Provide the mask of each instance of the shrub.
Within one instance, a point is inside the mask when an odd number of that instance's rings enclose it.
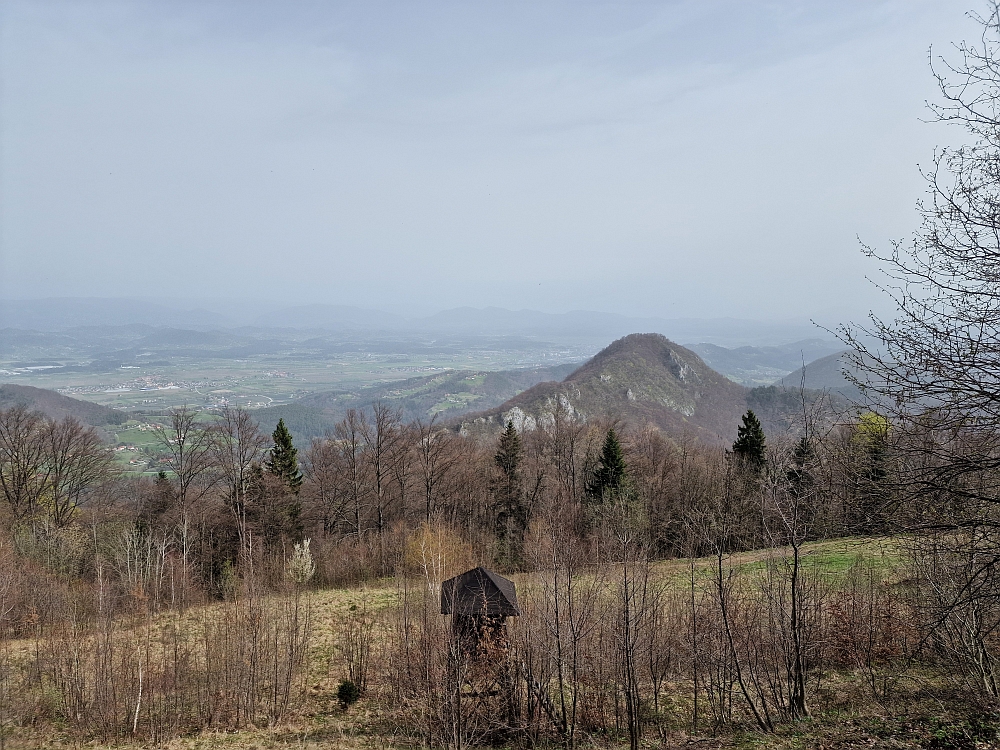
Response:
[[[337,692],[337,697],[341,707],[345,710],[359,700],[360,696],[360,689],[353,681],[346,679],[340,682]]]

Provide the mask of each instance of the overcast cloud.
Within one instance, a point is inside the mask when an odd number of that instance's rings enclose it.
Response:
[[[933,146],[954,142],[962,131],[923,123],[925,99],[935,96],[926,55],[976,31],[964,14],[972,1],[694,2],[385,3],[371,2],[6,2],[2,3],[2,118],[0,294],[9,297],[79,296],[252,297],[426,311],[469,304],[561,311],[576,308],[661,316],[742,317],[858,316],[878,301],[862,277],[874,270],[861,256],[856,236],[880,246],[912,232],[923,187],[916,165],[929,162]]]

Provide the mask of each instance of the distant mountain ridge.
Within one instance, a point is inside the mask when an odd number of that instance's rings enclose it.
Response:
[[[22,300],[0,300],[0,328],[46,331],[62,331],[83,326],[118,326],[138,324],[192,329],[235,329],[247,326],[264,328],[348,332],[394,332],[408,335],[433,333],[490,336],[521,336],[604,341],[638,330],[655,331],[676,340],[700,341],[723,346],[769,346],[816,336],[816,327],[806,321],[758,321],[723,318],[712,319],[640,317],[596,311],[576,310],[563,313],[548,313],[530,309],[512,310],[495,307],[459,307],[424,316],[405,316],[374,309],[335,304],[278,305],[271,303],[233,305],[221,301],[215,306],[210,300],[184,305],[130,298],[54,298]]]
[[[714,444],[731,444],[745,409],[753,408],[761,418],[768,434],[779,434],[793,428],[802,408],[798,384],[746,388],[708,366],[697,354],[657,333],[633,334],[618,339],[582,365],[566,364],[554,367],[492,372],[450,371],[369,388],[311,394],[291,404],[259,410],[254,415],[268,428],[281,417],[297,437],[317,437],[330,431],[349,409],[366,409],[379,398],[400,409],[404,422],[434,416],[467,433],[498,431],[509,419],[520,429],[534,429],[552,420],[556,408],[575,421],[619,420],[634,427],[652,424],[674,438],[690,437]],[[807,389],[806,397],[811,403],[821,396],[821,392]],[[837,398],[835,405],[843,408],[844,402]]]
[[[406,319],[402,316],[377,310],[366,309],[343,305],[313,304],[276,309],[253,319],[253,325],[267,327],[331,330],[339,331],[374,330],[399,330],[407,325]]]
[[[862,394],[857,387],[845,377],[844,372],[850,368],[845,358],[846,351],[841,351],[815,360],[791,372],[775,384],[789,388],[796,388],[803,384],[806,388],[816,390],[825,390],[837,393],[853,400],[860,400]]]
[[[842,350],[843,345],[834,339],[811,338],[777,346],[749,346],[726,348],[710,343],[685,345],[700,356],[709,366],[733,380],[748,387],[769,385],[782,378],[792,371],[801,368],[804,362],[810,362]]]
[[[496,307],[462,307],[444,310],[425,317],[406,317],[383,312],[336,305],[305,305],[278,309],[254,322],[260,326],[267,320],[273,325],[294,325],[298,327],[331,330],[368,330],[491,336],[513,335],[561,339],[609,340],[639,330],[655,331],[681,340],[701,340],[720,345],[773,345],[792,339],[804,339],[817,333],[814,325],[804,321],[765,322],[723,318],[714,319],[639,317],[596,311],[574,310],[563,313],[548,313],[530,309],[512,310]]]
[[[750,405],[776,430],[787,424],[801,380],[801,369],[773,380],[775,387],[747,390],[724,376],[755,386],[772,370],[833,345],[819,338],[779,346],[726,348],[708,343],[682,347],[658,333],[628,335],[615,341],[582,366],[574,364],[493,371],[454,370],[372,386],[317,392],[292,403],[254,411],[264,424],[283,418],[299,439],[320,436],[331,430],[350,408],[366,408],[380,398],[399,408],[405,421],[437,415],[443,421],[468,423],[470,412],[489,422],[498,422],[496,409],[518,407],[522,422],[538,421],[545,410],[531,400],[539,397],[550,409],[557,399],[569,404],[582,419],[619,417],[631,422],[655,424],[671,434],[690,434],[715,442],[729,440],[742,411]],[[49,333],[0,328],[0,349],[12,354],[0,374],[24,379],[35,369],[50,378],[58,372],[119,372],[122,367],[171,365],[164,357],[200,357],[295,356],[309,363],[346,352],[399,351],[458,353],[467,345],[490,351],[510,345],[511,339],[424,335],[401,347],[401,336],[374,337],[361,332],[344,336],[281,332],[274,329],[201,329],[158,327],[140,323],[107,328],[96,326]],[[807,366],[806,388],[856,396],[841,372],[840,353],[812,360]],[[124,420],[124,414],[110,410],[82,414],[80,408],[104,409],[88,402],[66,399],[59,414],[73,413],[88,423],[111,424]],[[48,393],[49,412],[56,413],[61,394],[25,386],[8,386],[6,403],[30,403]],[[551,344],[527,337],[519,342],[536,362],[552,352]],[[556,353],[561,360],[586,357],[594,350],[587,346],[566,347]],[[506,314],[532,318],[531,310]],[[10,388],[23,388],[15,398]],[[480,325],[470,312],[472,326]]]
[[[522,429],[531,429],[552,420],[556,408],[578,421],[621,419],[635,426],[650,423],[676,438],[688,435],[713,443],[731,441],[747,402],[747,389],[708,367],[698,355],[658,334],[630,334],[615,341],[561,382],[546,382],[535,386],[493,409],[463,418],[460,426],[464,431],[496,430],[509,420]]]

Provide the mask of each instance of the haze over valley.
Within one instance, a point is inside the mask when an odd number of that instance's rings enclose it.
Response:
[[[430,316],[408,317],[351,307],[316,305],[278,310],[237,319],[204,309],[188,309],[140,300],[61,299],[3,303],[4,327],[0,331],[0,382],[40,387],[150,420],[179,405],[214,411],[229,405],[261,411],[260,418],[274,422],[281,415],[303,439],[324,435],[348,408],[363,408],[380,399],[398,400],[407,419],[449,418],[493,408],[542,381],[560,381],[614,340],[635,331],[664,332],[676,341],[691,339],[687,347],[730,381],[752,387],[773,384],[805,362],[841,350],[843,345],[809,322],[769,322],[741,320],[647,319],[580,311],[558,315],[496,308],[447,310]]]

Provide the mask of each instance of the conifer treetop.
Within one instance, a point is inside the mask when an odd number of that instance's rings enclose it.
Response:
[[[742,424],[738,429],[737,438],[732,447],[733,454],[746,462],[749,466],[760,469],[764,466],[766,458],[766,444],[765,435],[759,420],[752,410],[748,409],[742,418]]]
[[[587,493],[594,498],[602,500],[612,495],[622,491],[627,480],[627,467],[621,445],[615,430],[609,429],[604,442],[598,464],[587,487]]]
[[[303,477],[298,468],[297,457],[298,450],[294,447],[292,437],[281,418],[271,436],[274,444],[265,463],[267,471],[271,474],[282,479],[293,492],[297,492],[303,481]]]
[[[521,439],[511,419],[497,442],[497,451],[494,457],[495,464],[505,475],[513,477],[518,472],[521,456]]]

